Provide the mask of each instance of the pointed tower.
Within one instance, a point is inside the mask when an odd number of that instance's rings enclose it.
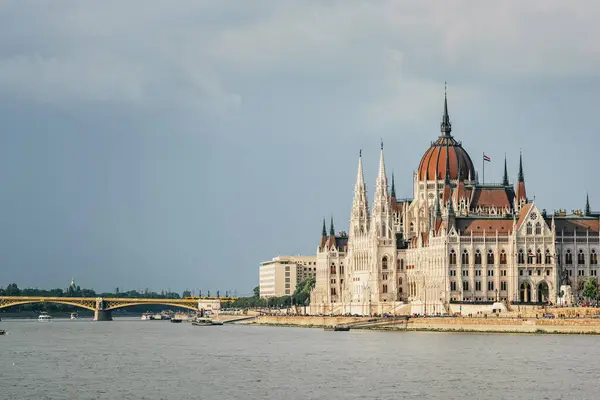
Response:
[[[444,113],[442,118],[441,127],[441,131],[442,135],[447,137],[452,135],[451,134],[451,125],[448,112],[447,99],[447,92],[446,87],[445,85],[445,90],[444,109]]]
[[[391,216],[390,197],[388,191],[388,184],[385,167],[383,146],[383,142],[381,142],[381,147],[378,176],[377,177],[371,218],[373,230],[372,230],[376,237],[387,238],[391,238]]]
[[[357,236],[368,232],[369,213],[366,188],[364,178],[362,158],[362,151],[359,151],[358,171],[354,191],[354,197],[351,214],[350,223],[350,238],[357,237]]]
[[[515,211],[519,212],[523,206],[527,203],[527,199],[523,171],[522,154],[520,154],[519,163],[519,168],[518,181],[516,190],[515,203]]]
[[[589,194],[586,194],[586,201],[585,212],[585,216],[591,216],[591,209],[589,199]]]
[[[455,213],[452,200],[448,203],[447,222],[447,231],[449,231],[452,226],[455,226]],[[450,198],[452,199],[452,188]]]
[[[395,186],[394,178],[394,174],[392,171],[392,177],[391,192],[391,196],[394,200],[396,199]]]
[[[323,219],[322,234],[320,242],[319,250],[322,250],[327,242],[327,234],[325,218]]]
[[[507,169],[507,164],[506,153],[505,156],[504,169],[503,182],[503,186],[509,186],[508,174]]]
[[[329,232],[329,236],[327,240],[327,245],[325,246],[331,249],[331,248],[335,248],[336,246],[335,229],[334,228],[333,217],[331,217],[330,228]]]

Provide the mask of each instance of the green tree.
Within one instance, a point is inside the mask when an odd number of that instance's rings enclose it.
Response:
[[[16,283],[12,283],[8,285],[5,290],[6,296],[20,296],[21,292]]]
[[[582,294],[585,298],[590,299],[595,299],[597,296],[598,290],[598,286],[595,278],[591,277],[585,281]]]
[[[256,286],[253,290],[254,296],[255,298],[259,298],[260,296],[260,290],[259,286]]]
[[[185,290],[184,292],[183,290],[182,296],[183,298],[187,297],[191,297],[191,292],[189,290]]]
[[[296,304],[307,304],[310,298],[310,293],[315,286],[316,281],[315,278],[311,276],[298,283],[294,292],[293,296],[293,302]]]

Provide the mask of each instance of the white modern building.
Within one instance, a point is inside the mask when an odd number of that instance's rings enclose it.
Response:
[[[274,297],[279,297],[293,294],[297,284],[306,278],[311,276],[315,276],[316,270],[316,256],[278,256],[269,261],[262,262],[259,269],[259,286],[261,298]]]

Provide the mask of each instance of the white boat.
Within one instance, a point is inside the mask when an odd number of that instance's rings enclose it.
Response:
[[[73,320],[77,320],[78,318],[78,313],[76,312],[72,312],[70,316],[70,319]]]
[[[46,312],[41,312],[39,316],[38,317],[38,321],[48,322],[52,320],[52,317]]]
[[[141,317],[141,320],[152,320],[154,319],[154,315],[151,313],[143,313]]]

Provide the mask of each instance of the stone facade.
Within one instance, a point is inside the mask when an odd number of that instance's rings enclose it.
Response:
[[[359,160],[348,234],[335,232],[332,221],[328,234],[323,221],[323,232],[317,251],[316,285],[311,295],[310,312],[314,314],[355,314],[364,315],[405,312],[433,314],[454,312],[450,304],[502,302],[506,304],[557,303],[561,285],[571,285],[576,301],[580,297],[584,279],[596,277],[598,272],[597,255],[600,251],[598,232],[600,214],[591,213],[588,200],[584,211],[548,213],[527,198],[522,157],[520,157],[518,178],[515,184],[509,184],[506,159],[502,184],[484,184],[480,182],[469,155],[452,136],[446,99],[440,135],[423,156],[417,172],[413,174],[413,199],[396,199],[394,175],[389,189],[382,144],[373,202],[369,208],[361,154]]]

